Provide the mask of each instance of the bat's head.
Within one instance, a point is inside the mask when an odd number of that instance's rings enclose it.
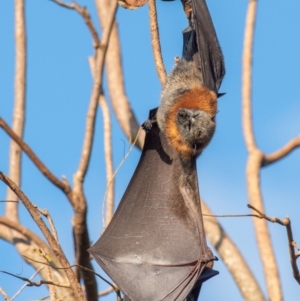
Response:
[[[215,129],[215,116],[212,116],[201,110],[181,108],[178,111],[176,119],[177,129],[178,127],[179,134],[186,145],[192,150],[195,155],[197,155],[207,146],[211,139],[214,133]]]
[[[215,131],[215,125],[216,127],[215,119],[217,111],[217,94],[204,87],[196,88],[192,89],[177,99],[175,104],[170,111],[166,119],[166,135],[170,143],[173,147],[181,156],[185,157],[198,156],[211,140]]]

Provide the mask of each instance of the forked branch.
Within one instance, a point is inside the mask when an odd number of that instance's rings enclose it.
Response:
[[[11,179],[6,176],[0,171],[0,180],[4,182],[18,197],[24,205],[30,214],[37,225],[40,229],[47,240],[54,253],[57,257],[63,267],[68,267],[69,265],[68,261],[65,255],[58,242],[57,242],[40,216],[38,211],[36,208],[26,196],[22,191]],[[85,297],[73,271],[70,269],[66,269],[66,275],[69,281],[70,285],[77,297],[78,301],[86,301]]]
[[[87,210],[86,198],[83,189],[83,184],[90,161],[91,153],[94,139],[95,129],[95,123],[97,112],[99,98],[102,92],[102,84],[104,64],[112,28],[115,18],[117,7],[117,0],[111,1],[111,6],[106,12],[107,19],[103,30],[101,41],[99,38],[87,9],[83,8],[77,4],[67,4],[59,0],[54,0],[54,2],[64,7],[71,9],[75,9],[84,19],[91,33],[94,45],[94,61],[95,73],[86,120],[86,122],[81,155],[78,166],[73,178],[74,186],[72,194],[73,208],[75,212],[73,220],[73,229],[76,258],[76,262],[80,265],[88,268],[93,269],[87,249],[90,247],[90,242],[86,220]],[[97,282],[93,274],[87,272],[83,269],[80,274],[77,270],[77,275],[82,277],[86,288],[87,298],[92,301],[98,300]]]
[[[252,205],[262,211],[264,210],[264,206],[260,184],[260,169],[262,165],[264,155],[257,147],[253,130],[252,115],[252,73],[253,51],[254,32],[255,26],[257,7],[257,0],[249,0],[246,21],[244,39],[243,61],[242,84],[242,117],[245,143],[249,154],[248,158],[246,174],[247,180],[248,197],[251,204]],[[278,301],[282,300],[282,291],[280,282],[278,269],[267,223],[266,221],[258,221],[255,217],[253,220],[256,235],[257,243],[261,259],[268,292],[268,298],[273,301]]]
[[[114,24],[109,42],[109,46],[105,63],[109,96],[115,114],[119,124],[129,141],[131,141],[136,137],[140,126],[131,107],[125,91],[121,57],[120,44],[117,25],[117,21]],[[107,11],[110,11],[113,2],[110,0],[95,0],[98,16],[102,30],[104,30],[108,21],[108,16]],[[136,145],[141,149],[144,142],[144,133],[140,134]]]
[[[4,120],[0,117],[0,126],[11,138],[14,142],[18,144],[20,148],[24,151],[34,164],[46,178],[56,186],[67,194],[71,192],[71,189],[69,185],[66,181],[62,181],[57,178],[46,166],[38,157],[30,147],[12,130]]]
[[[274,163],[290,154],[292,151],[299,147],[300,147],[300,136],[297,137],[293,139],[283,147],[279,150],[273,153],[268,155],[266,154],[264,155],[262,163],[262,167],[267,166],[273,163]]]
[[[238,287],[244,300],[251,301],[265,301],[265,298],[260,286],[260,285],[253,274],[247,262],[237,247],[212,213],[206,204],[202,199],[201,205],[204,218],[204,222],[205,232],[209,240],[216,250],[232,276]]]
[[[293,275],[299,285],[300,283],[300,277],[299,270],[297,264],[297,259],[300,255],[299,252],[299,248],[293,238],[291,223],[290,219],[287,217],[283,220],[280,219],[276,217],[269,217],[262,212],[256,208],[249,204],[247,206],[258,213],[259,217],[265,219],[270,222],[279,224],[286,227],[287,232],[288,242],[290,256],[291,266],[292,264]],[[295,250],[296,248],[297,252],[296,254]]]

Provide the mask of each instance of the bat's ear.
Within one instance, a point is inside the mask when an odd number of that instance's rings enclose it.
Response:
[[[217,98],[219,98],[227,94],[225,93],[217,93]]]

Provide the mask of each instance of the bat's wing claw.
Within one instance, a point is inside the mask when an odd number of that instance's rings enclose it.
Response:
[[[154,108],[156,109],[152,109],[149,111],[149,115],[148,120],[147,120],[141,125],[143,129],[147,132],[149,132],[152,128],[153,123],[156,123],[157,121],[156,117],[157,111],[158,108]]]
[[[149,119],[145,121],[141,126],[146,132],[150,131],[152,128],[152,126],[153,122]]]

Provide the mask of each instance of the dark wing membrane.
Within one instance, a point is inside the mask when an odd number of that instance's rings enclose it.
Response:
[[[190,26],[183,33],[184,39],[183,58],[195,61],[203,76],[203,84],[210,89],[217,92],[220,87],[223,78],[225,74],[225,69],[223,56],[211,18],[209,11],[206,4],[205,0],[190,0],[192,7],[190,22]],[[185,3],[187,0],[181,0]]]
[[[139,163],[127,189],[113,218],[101,237],[89,251],[94,256],[96,260],[127,296],[134,301],[184,300],[199,277],[199,263],[206,255],[201,253],[204,248],[199,247],[207,244],[199,234],[196,222],[186,206],[179,189],[178,181],[180,171],[178,167],[178,156],[168,144],[164,136],[159,130],[155,123],[147,134],[144,148]]]

